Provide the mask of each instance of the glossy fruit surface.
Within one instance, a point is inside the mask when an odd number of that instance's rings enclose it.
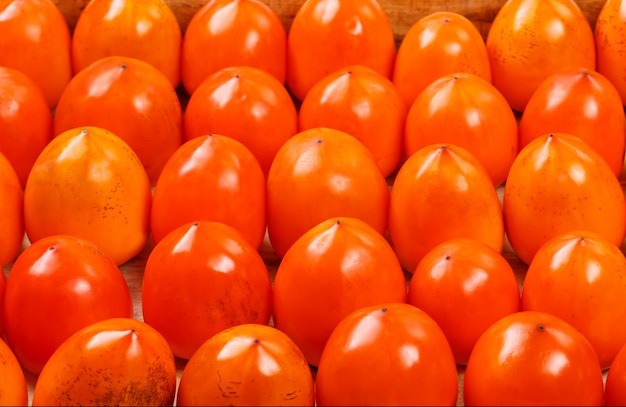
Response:
[[[112,318],[89,325],[68,338],[53,354],[39,376],[34,389],[32,402],[33,406],[49,406],[74,404],[78,405],[107,406],[131,405],[144,406],[153,405],[170,406],[174,404],[176,388],[176,367],[174,357],[165,339],[155,330],[147,324],[133,318]]]
[[[520,259],[529,265],[540,246],[556,235],[576,230],[585,230],[598,233],[617,246],[622,244],[626,231],[626,209],[623,192],[617,178],[608,165],[590,146],[576,136],[565,133],[551,133],[538,137],[521,150],[513,164],[504,188],[503,209],[507,235],[513,249]]]
[[[626,345],[622,345],[622,346],[615,357],[606,377],[604,400],[604,406],[621,406],[626,404]]]
[[[314,383],[311,370],[301,351],[289,337],[279,330],[268,325],[250,324],[242,324],[217,333],[205,342],[194,354],[185,366],[181,377],[177,398],[177,406],[238,405],[242,406],[259,405],[276,405],[315,406]]]
[[[420,18],[409,29],[403,38],[398,50],[393,70],[392,79],[407,107],[410,108],[414,100],[425,87],[442,76],[463,72],[471,73],[491,83],[491,67],[484,40],[480,32],[471,20],[458,13],[446,11],[437,11]]]
[[[303,3],[298,10],[290,27],[287,38],[286,84],[296,99],[302,101],[312,86],[325,76],[345,66],[358,64],[366,66],[390,79],[397,51],[392,28],[385,12],[376,0],[310,0]]]
[[[606,0],[603,4],[596,21],[594,35],[597,57],[597,71],[604,76],[615,86],[619,93],[623,104],[626,105],[626,79],[622,73],[626,70],[626,60],[622,57],[626,50],[626,9],[624,0]]]
[[[456,405],[458,384],[456,367],[450,347],[443,333],[435,321],[424,312],[408,304],[391,303],[361,308],[347,315],[337,326],[332,333],[323,352],[317,374],[316,400],[318,406],[391,405]]]
[[[282,260],[276,273],[273,291],[274,323],[276,327],[287,334],[302,351],[310,364],[317,366],[326,342],[332,331],[342,318],[358,308],[389,302],[406,302],[406,282],[401,268],[389,244],[379,233],[366,223],[356,218],[338,217],[321,222],[302,235],[289,249]]]
[[[159,70],[150,64],[135,58],[118,56],[110,56],[98,60],[75,75],[64,90],[54,115],[54,134],[58,135],[65,131],[82,126],[94,126],[108,130],[124,140],[133,150],[143,165],[151,183],[155,183],[165,162],[182,143],[182,108],[177,93],[168,80]]]
[[[177,358],[189,359],[200,346],[213,335],[229,327],[246,323],[268,324],[272,311],[272,288],[268,272],[260,255],[236,229],[220,222],[199,221],[179,226],[163,238],[152,250],[146,263],[142,283],[142,307],[144,321],[160,332],[168,342]]]
[[[617,353],[626,341],[626,330],[620,322],[626,317],[626,306],[622,300],[626,295],[626,259],[620,249],[611,242],[596,234],[585,231],[577,231],[558,235],[541,246],[535,255],[525,276],[522,294],[522,310],[546,312],[561,318],[577,329],[587,338],[594,348],[603,369],[610,367]]]
[[[407,117],[405,132],[405,149],[407,157],[422,148],[435,143],[450,143],[461,147],[472,153],[486,169],[495,186],[503,184],[513,161],[518,151],[518,126],[516,118],[507,101],[493,85],[478,76],[467,73],[455,73],[439,77],[425,87],[412,104]]]
[[[94,0],[87,3],[77,21],[72,34],[72,63],[74,74],[80,71],[99,59],[113,55],[133,57],[149,63],[163,73],[174,88],[180,83],[180,59],[182,39],[181,29],[177,19],[166,0],[143,0],[139,1],[123,0]]]
[[[1,0],[0,5],[0,50],[0,66],[12,68],[23,72],[37,84],[43,93],[49,108],[56,106],[60,96],[72,77],[71,56],[71,41],[70,30],[64,17],[53,0]]]
[[[595,351],[587,339],[576,329],[561,319],[550,314],[539,312],[527,311],[512,314],[503,318],[491,326],[478,340],[468,362],[464,378],[464,404],[468,406],[507,405],[543,406],[548,405],[602,405],[603,397],[603,384],[602,373]]]
[[[412,273],[426,253],[442,242],[457,237],[475,238],[501,253],[504,243],[504,229],[501,205],[493,183],[486,170],[474,155],[462,147],[451,144],[434,144],[420,149],[405,161],[398,172],[391,189],[391,197],[389,209],[389,233],[392,245],[405,271]]]
[[[355,137],[365,145],[372,154],[382,174],[386,177],[391,175],[396,170],[404,156],[404,132],[407,110],[396,88],[389,80],[373,70],[362,65],[354,65],[343,68],[328,75],[316,83],[310,90],[300,106],[299,113],[299,130],[301,131],[317,127],[328,127],[341,130]]]
[[[501,254],[486,244],[474,239],[456,238],[441,243],[426,254],[419,263],[410,280],[408,296],[408,302],[425,312],[435,320],[444,333],[451,347],[458,365],[465,365],[478,338],[486,329],[498,320],[520,310],[520,294],[516,276],[511,266]]]
[[[21,366],[11,349],[3,339],[0,343],[0,374],[2,377],[2,381],[0,384],[0,406],[28,406],[28,390],[25,376]]]
[[[342,131],[329,128],[314,128],[297,133],[283,145],[277,153],[267,177],[267,205],[268,237],[275,252],[282,257],[293,243],[304,233],[317,224],[330,218],[338,216],[355,217],[365,221],[383,236],[386,232],[389,200],[389,189],[386,181],[368,149],[354,137]]]
[[[285,80],[286,62],[286,47],[287,35],[282,22],[272,7],[264,2],[256,0],[211,0],[204,3],[193,15],[185,31],[182,46],[182,78],[184,86],[189,94],[193,94],[203,81],[209,76],[222,69],[235,66],[250,66],[265,71],[282,84]]]
[[[138,157],[124,141],[113,133],[97,127],[79,127],[65,132],[54,138],[41,153],[34,165],[26,184],[24,192],[24,218],[27,237],[33,243],[45,237],[60,234],[72,235],[92,242],[101,249],[119,265],[136,256],[146,245],[149,235],[150,209],[152,197],[149,180]]]
[[[515,111],[523,111],[530,97],[542,80],[561,69],[573,67],[579,67],[594,70],[596,66],[595,45],[593,32],[587,19],[574,0],[512,0],[504,3],[493,20],[486,41],[486,45],[491,64],[492,82],[502,93]]]
[[[229,137],[212,134],[191,139],[181,146],[166,163],[154,189],[151,213],[151,229],[153,238],[156,244],[169,232],[186,223],[201,220],[217,221],[228,224],[240,231],[251,245],[256,248],[260,247],[266,233],[266,205],[265,178],[259,163],[250,151],[241,143]]]
[[[2,198],[0,201],[0,229],[3,233],[0,237],[0,266],[4,267],[10,264],[18,255],[21,251],[23,246],[25,234],[24,215],[24,194],[17,175],[8,160],[0,153],[0,195]]]
[[[22,252],[11,268],[7,282],[4,303],[4,325],[8,342],[23,367],[37,375],[59,345],[78,330],[100,320],[116,317],[133,317],[133,306],[128,286],[120,271],[111,259],[91,242],[66,235],[57,235],[38,240]]]
[[[520,149],[534,139],[551,132],[569,133],[578,136],[602,156],[616,176],[620,174],[624,165],[624,153],[626,138],[623,106],[619,94],[609,80],[597,72],[580,68],[561,70],[542,81],[531,97],[521,118],[519,127]]]
[[[44,96],[37,84],[20,71],[6,67],[0,67],[0,152],[8,159],[16,173],[23,188],[31,168],[38,155],[52,138],[52,115]]]
[[[204,136],[211,133],[231,137],[242,143],[252,152],[259,162],[266,175],[277,151],[286,141],[298,131],[298,114],[292,98],[282,84],[275,77],[260,69],[248,66],[223,68],[205,79],[190,98],[184,114],[184,140],[189,140],[195,137]]]

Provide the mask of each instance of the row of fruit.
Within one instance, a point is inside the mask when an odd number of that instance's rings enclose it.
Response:
[[[38,375],[32,404],[81,403],[173,404],[176,388],[174,357],[188,360],[178,391],[178,404],[234,403],[357,404],[455,404],[459,385],[456,364],[466,365],[464,403],[603,403],[602,370],[612,366],[605,402],[619,401],[619,352],[626,340],[620,322],[626,314],[626,259],[619,249],[626,234],[626,204],[620,182],[625,144],[622,77],[620,1],[608,0],[593,30],[573,0],[510,0],[502,6],[485,41],[466,16],[442,11],[417,20],[397,48],[386,13],[375,0],[306,0],[286,31],[274,9],[254,0],[212,0],[198,10],[183,33],[165,1],[91,0],[71,32],[52,0],[3,0],[0,11],[0,133],[3,240],[0,262],[8,267],[2,314],[4,334],[19,367]],[[144,250],[151,237],[154,244],[144,268],[141,294],[143,323],[133,319],[129,291],[117,268]],[[529,266],[521,293],[509,264],[501,257],[506,235],[517,256]],[[258,251],[266,234],[281,262],[273,282]],[[310,369],[305,365],[317,366],[315,389]],[[495,190],[504,188],[502,203]]]

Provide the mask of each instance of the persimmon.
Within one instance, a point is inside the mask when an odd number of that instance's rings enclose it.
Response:
[[[391,25],[385,11],[376,0],[310,0],[302,3],[291,24],[287,37],[286,85],[297,100],[302,101],[312,86],[325,76],[345,66],[354,65],[364,65],[390,79],[396,56],[396,45]]]
[[[603,369],[610,367],[616,355],[626,340],[626,330],[621,323],[626,316],[626,306],[623,301],[626,291],[626,259],[618,246],[599,235],[588,231],[573,231],[558,235],[543,244],[535,254],[524,279],[522,294],[522,310],[546,312],[561,318],[577,329],[587,338],[594,348]]]
[[[465,365],[473,347],[479,337],[487,328],[500,319],[520,310],[520,293],[517,279],[512,267],[502,254],[479,240],[467,238],[453,238],[438,245],[428,252],[418,264],[410,279],[407,302],[421,309],[433,318],[442,329],[451,347],[458,365]]]
[[[341,130],[357,138],[370,150],[382,174],[386,177],[391,175],[396,170],[404,156],[404,128],[407,114],[407,110],[395,86],[386,78],[373,70],[362,65],[354,65],[343,68],[328,75],[316,83],[308,92],[299,109],[299,130],[301,131],[317,127],[329,127]]]
[[[486,169],[495,186],[503,184],[513,161],[518,151],[518,126],[515,114],[504,97],[492,84],[473,74],[460,72],[444,75],[427,85],[415,99],[408,113],[404,138],[406,155],[410,156],[418,150],[429,145],[437,143],[450,143],[464,148],[472,153]]]
[[[25,375],[21,365],[11,349],[4,340],[0,340],[0,373],[2,380],[0,383],[0,406],[28,406],[28,389]]]
[[[23,367],[34,374],[38,374],[58,346],[79,329],[101,320],[116,317],[133,317],[133,306],[129,288],[119,269],[109,256],[90,241],[66,235],[54,235],[36,241],[22,252],[10,269],[4,300],[4,325],[7,341]]]
[[[461,72],[473,74],[491,83],[491,67],[484,40],[480,32],[471,20],[459,13],[447,11],[437,11],[422,17],[413,23],[403,38],[398,49],[392,76],[392,81],[409,109],[414,100],[426,86],[440,77],[446,75]]]
[[[486,46],[491,65],[492,83],[503,94],[515,111],[523,111],[530,97],[542,80],[559,70],[571,67],[580,67],[594,71],[596,64],[596,57],[594,35],[588,20],[574,0],[512,0],[504,3],[493,20],[486,39]]]
[[[626,139],[624,111],[620,95],[610,81],[598,72],[582,68],[562,69],[543,80],[530,98],[522,115],[519,126],[520,149],[524,147],[533,139],[551,132],[569,133],[579,137],[601,155],[616,176],[622,172]]]
[[[626,79],[623,74],[626,69],[626,61],[622,57],[626,51],[626,10],[624,0],[605,0],[596,19],[594,35],[597,58],[597,71],[609,80],[615,87],[620,95],[623,105],[626,105]]]
[[[280,263],[275,277],[273,291],[274,325],[289,336],[303,352],[309,364],[317,366],[328,337],[342,318],[358,308],[390,302],[406,302],[407,290],[403,271],[391,247],[382,235],[371,226],[360,219],[348,217],[333,217],[319,223],[300,236],[291,246]]]
[[[413,273],[421,259],[437,245],[447,240],[460,237],[473,238],[485,243],[497,252],[501,252],[504,245],[504,228],[501,204],[494,185],[487,171],[477,158],[467,150],[454,144],[434,144],[422,148],[409,157],[400,168],[391,188],[391,195],[389,209],[389,234],[394,250],[406,272]]]
[[[604,406],[622,406],[626,404],[626,343],[620,349],[614,359],[610,369],[608,371],[605,384]]]
[[[71,37],[69,27],[62,13],[52,0],[0,0],[0,49],[0,66],[12,68],[22,72],[34,81],[41,90],[49,108],[55,107],[64,89],[72,77],[71,54]]]
[[[265,179],[262,168],[250,150],[233,138],[214,134],[192,138],[176,150],[164,167],[154,189],[151,210],[151,231],[154,242],[158,243],[171,231],[186,223],[199,220],[219,221],[237,229],[253,247],[260,248],[266,233],[266,190]]]
[[[25,234],[24,209],[24,193],[17,175],[9,161],[0,152],[0,195],[2,198],[0,201],[0,229],[3,233],[0,237],[0,266],[4,267],[10,264],[18,255],[22,250]]]
[[[597,233],[617,246],[621,245],[626,234],[626,205],[623,191],[617,178],[603,158],[579,137],[566,133],[550,133],[536,138],[520,151],[511,167],[503,195],[503,212],[507,235],[513,250],[524,263],[530,264],[537,250],[550,239],[559,234],[579,230],[584,230]]]
[[[0,67],[0,151],[8,160],[18,176],[21,186],[25,185],[30,170],[37,157],[53,136],[52,115],[44,95],[38,85],[22,72],[8,67]]]
[[[32,401],[33,406],[59,406],[69,404],[99,406],[135,405],[140,406],[156,405],[163,406],[173,406],[176,392],[176,364],[172,352],[164,338],[153,328],[144,322],[131,318],[113,318],[94,323],[78,331],[59,346],[44,367],[35,384]]]
[[[578,330],[560,318],[548,313],[532,311],[524,311],[511,314],[499,320],[488,328],[479,338],[471,353],[464,375],[463,400],[465,406],[506,405],[544,406],[549,405],[603,405],[603,384],[602,371],[596,354],[592,345]]]
[[[150,210],[152,199],[150,183],[144,168],[133,150],[117,135],[98,127],[79,127],[65,132],[55,137],[44,149],[35,162],[24,189],[24,218],[26,234],[31,243],[52,235],[65,234],[91,241],[108,255],[119,265],[129,260],[141,252],[148,241],[150,224]]]
[[[302,352],[289,337],[281,331],[271,326],[258,324],[241,324],[215,334],[200,346],[186,364],[183,370],[177,395],[177,406],[272,405],[315,406],[314,382],[311,370]]]
[[[242,143],[252,152],[259,162],[266,175],[276,153],[283,143],[298,132],[298,114],[292,98],[282,84],[274,77],[265,71],[249,66],[235,66],[219,70],[204,80],[190,97],[184,115],[184,141],[212,133],[230,137]]]
[[[287,36],[285,28],[277,13],[265,2],[257,0],[212,0],[205,2],[195,11],[184,33],[181,57],[182,80],[187,93],[192,95],[205,79],[221,69],[236,66],[250,66],[266,72],[275,78],[281,84],[285,83],[286,60],[286,46]]]
[[[168,2],[164,0],[143,0],[139,1],[121,0],[92,0],[87,3],[76,21],[72,35],[71,53],[73,72],[76,74],[97,60],[105,57],[118,55],[136,58],[149,63],[163,73],[175,89],[180,84],[180,61],[182,34],[179,23]]]
[[[386,233],[389,202],[389,189],[385,178],[380,171],[370,151],[353,136],[340,130],[322,127],[301,131],[285,142],[276,154],[267,177],[267,209],[268,237],[274,251],[281,257],[298,238],[312,227],[329,218],[338,216],[355,217],[365,221],[382,235]]]
[[[65,131],[82,126],[89,126],[103,128],[115,134],[127,143],[139,158],[152,184],[155,183],[165,162],[182,143],[182,108],[178,95],[165,75],[151,64],[135,58],[119,56],[110,56],[99,59],[75,75],[64,90],[55,112],[53,123],[53,134],[57,136]]]
[[[455,406],[457,402],[458,382],[457,371],[452,352],[445,336],[435,321],[425,312],[409,304],[390,303],[364,307],[354,311],[341,320],[330,336],[322,354],[316,377],[316,400],[318,406],[393,405],[420,405]]]
[[[160,332],[170,345],[175,356],[188,360],[205,341],[224,329],[246,323],[268,324],[272,313],[272,288],[269,274],[261,256],[236,229],[221,222],[207,221],[198,221],[181,225],[166,235],[151,251],[146,262],[142,280],[141,301],[144,321]]]

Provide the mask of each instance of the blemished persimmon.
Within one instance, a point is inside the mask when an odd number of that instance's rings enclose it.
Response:
[[[0,51],[0,65],[21,71],[33,80],[42,91],[49,108],[56,106],[60,96],[72,77],[71,54],[71,36],[67,22],[54,1],[50,0],[0,0]]]
[[[186,364],[183,370],[177,395],[177,406],[222,406],[226,405],[239,406],[263,405],[288,406],[315,406],[314,382],[311,370],[302,352],[286,334],[271,326],[259,324],[241,324],[217,333],[201,345]]]
[[[166,235],[151,251],[145,265],[143,276],[141,301],[144,321],[159,331],[169,343],[175,356],[188,360],[205,341],[222,330],[245,323],[268,324],[272,313],[272,288],[269,274],[260,254],[234,227],[216,221],[198,221],[181,225]]]
[[[273,290],[274,325],[289,336],[301,350],[310,364],[317,366],[328,337],[342,318],[358,308],[390,302],[406,302],[407,290],[403,271],[390,245],[380,233],[364,221],[351,217],[333,217],[319,223],[300,236],[291,246],[283,258],[276,273]]]
[[[98,127],[79,127],[64,132],[53,139],[44,149],[34,164],[24,189],[24,218],[26,233],[31,243],[48,236],[61,234],[72,235],[92,242],[106,253],[119,265],[136,256],[147,245],[150,229],[150,210],[152,199],[150,182],[142,164],[131,148],[117,135]]]
[[[491,65],[492,82],[509,102],[512,108],[519,112],[523,111],[530,97],[542,80],[561,69],[571,67],[582,67],[593,71],[596,66],[596,57],[594,35],[588,20],[575,0],[512,0],[504,3],[493,20],[486,39],[486,45]]]
[[[425,16],[414,22],[403,38],[398,49],[392,76],[392,81],[409,109],[414,100],[427,85],[442,76],[460,72],[471,73],[491,83],[491,67],[484,40],[480,32],[471,20],[458,13],[447,11],[438,11]]]
[[[582,230],[559,234],[542,245],[536,253],[526,273],[523,286],[521,308],[526,311],[542,311],[559,317],[577,329],[587,338],[594,348],[602,369],[609,368],[619,350],[626,341],[626,328],[621,323],[626,317],[626,305],[623,300],[626,295],[626,258],[618,246],[597,234]]]
[[[287,37],[286,85],[297,100],[302,101],[312,86],[327,75],[345,66],[354,65],[364,65],[390,79],[396,55],[396,47],[393,31],[386,12],[376,0],[310,0],[302,3],[291,24]]]
[[[117,406],[124,405],[147,406],[173,406],[176,392],[176,367],[174,355],[163,337],[152,326],[133,318],[111,318],[94,323],[78,331],[59,346],[44,367],[35,384],[32,401],[33,406],[59,406],[71,404],[87,406]]]
[[[341,130],[357,138],[370,150],[382,174],[386,177],[391,175],[396,170],[404,156],[404,129],[408,110],[404,104],[396,87],[385,77],[373,70],[362,65],[352,65],[338,70],[321,79],[308,92],[299,109],[299,131],[317,127],[329,127]]]
[[[332,217],[342,216],[358,218],[365,221],[382,235],[387,232],[389,199],[389,187],[369,150],[353,136],[340,130],[323,127],[318,127],[299,132],[282,145],[275,157],[267,177],[267,208],[268,238],[276,254],[282,257],[293,243],[303,234],[315,225]]]
[[[99,59],[116,55],[136,58],[149,63],[162,72],[176,89],[180,82],[180,76],[182,33],[179,23],[168,2],[164,0],[143,0],[139,1],[123,0],[93,0],[88,2],[81,12],[73,30],[71,51],[73,72],[75,74]]]
[[[619,93],[608,79],[596,71],[578,68],[562,69],[543,80],[530,98],[522,115],[519,126],[520,149],[536,138],[551,132],[569,133],[580,138],[592,147],[607,163],[617,177],[622,172],[626,139],[624,109]]]
[[[487,171],[477,158],[467,150],[456,145],[443,143],[429,145],[419,150],[409,157],[400,168],[391,188],[391,196],[389,208],[389,235],[395,251],[405,271],[413,273],[421,259],[437,245],[449,239],[463,237],[476,239],[486,244],[498,252],[502,251],[504,244],[504,228],[501,204],[494,185]]]
[[[16,173],[23,188],[33,163],[37,157],[53,136],[52,115],[44,96],[38,85],[22,72],[8,67],[0,67],[0,152],[8,159]]]
[[[407,116],[404,140],[406,156],[410,156],[418,150],[429,145],[437,143],[450,143],[464,148],[472,153],[486,169],[495,186],[499,186],[504,183],[511,165],[518,151],[518,126],[515,114],[504,97],[492,84],[473,74],[460,72],[441,76],[426,86],[413,102]]]
[[[62,93],[54,115],[53,124],[53,133],[56,137],[64,131],[83,126],[90,126],[106,129],[122,139],[131,147],[142,163],[151,183],[155,183],[165,162],[182,143],[182,107],[177,93],[165,75],[151,64],[132,57],[110,56],[99,59],[75,75]]]
[[[21,406],[28,407],[28,388],[24,372],[19,362],[10,348],[3,339],[0,343],[0,373],[2,380],[0,383],[0,406],[11,406],[16,407]]]
[[[285,142],[298,131],[298,115],[294,102],[285,87],[275,77],[263,70],[249,66],[235,66],[224,68],[214,73],[204,80],[190,97],[184,115],[184,141],[211,133],[230,137],[240,142],[252,152],[259,162],[266,175],[277,151]]]
[[[479,338],[471,353],[464,375],[463,400],[465,406],[506,405],[542,406],[553,405],[601,406],[603,401],[603,384],[602,371],[594,348],[581,332],[560,318],[548,313],[533,311],[521,311],[509,315],[499,320],[488,328]]]
[[[597,17],[594,34],[597,58],[597,71],[608,79],[615,87],[619,92],[623,105],[626,105],[626,77],[622,74],[626,69],[626,60],[622,57],[626,51],[626,10],[624,0],[606,0],[603,5]]]
[[[191,96],[205,79],[221,69],[236,66],[250,66],[264,71],[271,75],[281,84],[285,83],[286,60],[286,46],[287,36],[285,28],[277,13],[266,2],[258,0],[211,0],[204,3],[193,15],[183,36],[181,65],[183,86]]]
[[[599,234],[617,246],[621,245],[626,234],[626,205],[623,191],[617,178],[604,159],[579,137],[566,133],[550,133],[536,138],[520,151],[511,167],[503,195],[503,212],[507,236],[513,250],[524,263],[530,264],[537,250],[550,239],[559,234],[577,230],[585,230]]]

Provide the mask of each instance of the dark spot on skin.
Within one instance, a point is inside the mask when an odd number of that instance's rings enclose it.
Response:
[[[127,68],[126,64],[122,64],[120,67],[121,70],[125,70]]]
[[[545,329],[545,327],[541,324],[540,323],[537,327],[537,330],[540,331],[544,331]]]
[[[384,313],[388,312],[387,311],[387,308],[381,308],[381,312]]]
[[[257,345],[260,343],[260,340],[256,338],[253,340],[253,342],[256,346]]]
[[[446,150],[447,146],[446,145],[442,145],[438,148],[440,148],[440,150]]]
[[[452,256],[448,254],[448,255],[445,256],[445,260],[451,260]]]
[[[83,129],[80,134],[82,135],[86,135],[89,134],[89,130],[85,129]]]
[[[48,251],[52,251],[55,250],[55,246],[50,246],[48,249]]]
[[[316,140],[317,144],[322,144],[322,140],[320,139],[318,139]]]
[[[340,225],[341,223],[340,219],[337,219],[336,221],[336,225]]]

